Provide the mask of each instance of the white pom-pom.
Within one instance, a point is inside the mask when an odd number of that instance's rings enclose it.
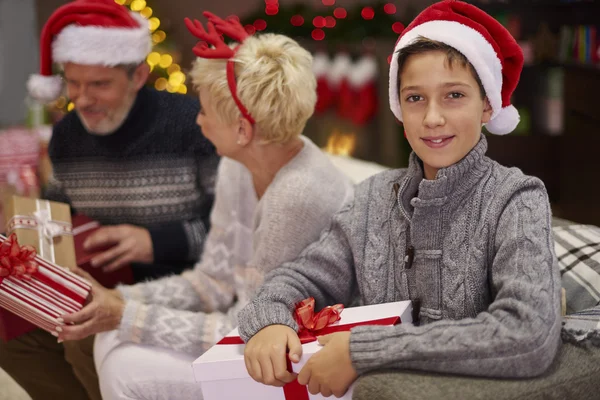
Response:
[[[62,91],[63,83],[61,77],[57,75],[45,76],[37,74],[32,74],[27,81],[27,88],[31,97],[41,102],[46,103],[50,102],[59,97]]]
[[[501,111],[489,122],[485,126],[488,131],[493,134],[498,135],[504,135],[509,133],[513,131],[517,126],[520,120],[519,114],[517,110],[514,106],[510,105],[501,109]]]
[[[312,69],[314,73],[317,78],[327,75],[328,72],[331,67],[331,62],[327,54],[323,53],[324,52],[319,52],[314,55],[313,60],[313,64]]]
[[[348,54],[344,53],[338,53],[334,58],[328,73],[328,77],[329,83],[333,85],[334,87],[339,85],[343,79],[347,77],[352,64],[351,58]]]
[[[370,56],[365,56],[355,63],[350,72],[348,76],[348,80],[351,85],[355,87],[360,87],[367,83],[371,82],[376,80],[377,72],[378,72],[377,63],[374,57]]]

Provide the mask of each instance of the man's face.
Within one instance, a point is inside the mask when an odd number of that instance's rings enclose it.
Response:
[[[140,65],[131,77],[123,67],[109,67],[93,65],[84,65],[67,62],[64,66],[64,75],[67,86],[67,95],[74,104],[77,113],[84,126],[89,133],[103,136],[111,134],[123,124],[135,100],[137,92],[145,82],[145,78],[140,70],[146,66]]]

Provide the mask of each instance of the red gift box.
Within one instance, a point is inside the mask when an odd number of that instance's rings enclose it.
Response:
[[[31,246],[19,246],[15,234],[8,239],[0,234],[0,306],[3,310],[0,314],[0,337],[6,341],[33,329],[32,324],[49,332],[53,332],[57,326],[64,324],[57,321],[62,315],[77,312],[82,308],[92,288],[88,282],[66,269],[44,260],[35,254],[35,249]]]
[[[95,268],[91,266],[91,260],[97,255],[109,249],[111,247],[98,248],[88,252],[84,248],[83,244],[90,235],[101,227],[100,223],[84,215],[75,215],[72,217],[73,229],[73,234],[75,246],[75,251],[77,263],[79,267],[87,272],[103,286],[109,288],[113,288],[118,284],[134,284],[134,279],[133,274],[130,266],[126,266],[112,272],[105,272],[100,268]]]

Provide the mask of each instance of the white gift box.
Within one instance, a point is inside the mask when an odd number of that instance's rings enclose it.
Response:
[[[256,382],[248,375],[243,358],[244,344],[217,344],[193,362],[193,369],[196,381],[201,385],[204,400],[294,400],[301,399],[320,400],[325,398],[320,395],[311,395],[306,390],[306,395],[298,397],[286,395],[283,388],[264,385]],[[343,325],[352,325],[367,321],[375,321],[393,317],[399,317],[398,323],[412,323],[412,307],[410,301],[397,302],[344,309],[341,313],[341,320],[330,326]],[[319,351],[321,346],[315,341],[302,345],[303,353],[300,362],[296,364],[292,363],[294,372],[298,373],[311,355]],[[352,395],[352,386],[342,399],[350,400]],[[235,338],[239,336],[237,328],[226,336]]]

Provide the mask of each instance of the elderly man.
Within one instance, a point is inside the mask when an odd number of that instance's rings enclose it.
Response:
[[[198,260],[203,246],[214,195],[214,182],[218,158],[213,147],[194,122],[199,109],[198,100],[186,96],[155,91],[144,86],[150,72],[145,60],[151,48],[150,33],[145,19],[110,0],[77,0],[57,9],[46,23],[41,36],[41,73],[31,77],[28,87],[32,96],[47,101],[59,96],[65,81],[68,96],[75,105],[74,111],[65,116],[54,128],[49,150],[55,173],[45,197],[52,200],[69,202],[76,213],[85,214],[105,224],[84,244],[90,248],[109,248],[91,261],[93,266],[109,271],[131,264],[136,282],[180,272]],[[96,374],[82,359],[91,357],[93,337],[81,342],[60,343],[48,333],[38,330],[0,346],[0,365],[35,399],[63,398],[74,399],[100,399]],[[51,75],[53,62],[62,65],[63,78]]]

